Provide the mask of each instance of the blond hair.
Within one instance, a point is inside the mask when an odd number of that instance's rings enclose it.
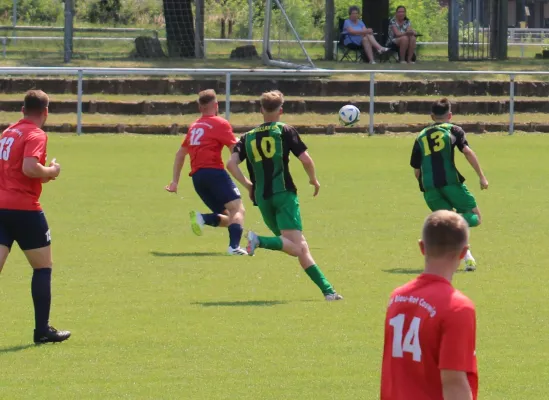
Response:
[[[211,89],[207,89],[200,92],[199,91],[198,97],[198,101],[199,105],[204,106],[209,104],[212,102],[217,100],[215,90]]]
[[[281,92],[277,90],[267,92],[263,93],[260,99],[261,106],[265,112],[270,113],[277,111],[281,108],[284,103],[284,97]]]
[[[457,254],[462,251],[468,242],[468,224],[462,216],[452,211],[442,210],[434,212],[427,217],[423,226],[422,237],[425,249],[425,255],[435,257],[443,257]]]

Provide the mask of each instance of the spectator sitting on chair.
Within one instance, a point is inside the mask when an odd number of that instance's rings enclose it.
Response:
[[[349,48],[355,50],[359,50],[363,49],[371,64],[375,64],[372,47],[376,49],[378,53],[381,54],[389,50],[388,49],[380,45],[373,36],[373,29],[367,29],[363,21],[359,19],[359,9],[356,5],[349,8],[349,19],[345,20],[343,27],[343,33],[345,34],[344,45]]]
[[[414,63],[414,57],[416,46],[416,39],[417,33],[412,28],[411,21],[406,16],[406,8],[403,6],[397,6],[395,17],[394,17],[389,21],[388,46],[394,46],[398,47],[399,53],[399,59],[401,63]]]

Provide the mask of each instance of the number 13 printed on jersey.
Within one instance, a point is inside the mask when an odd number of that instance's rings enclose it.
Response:
[[[7,161],[9,158],[11,150],[11,148],[14,142],[14,138],[12,137],[5,137],[0,140],[0,159]]]
[[[432,147],[433,152],[438,152],[445,148],[445,144],[443,138],[443,133],[439,131],[435,131],[430,134],[425,134],[422,138],[424,150],[424,155],[427,156],[431,155],[431,150],[429,146],[430,141],[434,142],[433,149]]]

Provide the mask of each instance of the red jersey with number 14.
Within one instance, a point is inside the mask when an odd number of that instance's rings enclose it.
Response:
[[[443,400],[441,370],[462,371],[466,373],[474,399],[477,400],[478,384],[476,353],[476,321],[474,305],[465,295],[453,288],[450,282],[441,277],[430,274],[422,274],[416,279],[397,289],[392,293],[386,316],[381,388],[381,400]]]
[[[217,116],[202,116],[190,126],[187,134],[182,144],[182,146],[187,148],[191,161],[191,170],[190,175],[201,169],[209,168],[216,169],[224,169],[224,164],[222,158],[222,151],[224,146],[230,147],[236,144],[237,140],[229,122],[222,118]]]
[[[23,174],[22,168],[24,157],[34,157],[44,166],[46,161],[47,135],[43,130],[30,121],[23,119],[7,128],[3,133],[0,139],[0,209],[29,210],[42,210],[39,201],[42,190],[42,183],[40,178],[30,178]]]

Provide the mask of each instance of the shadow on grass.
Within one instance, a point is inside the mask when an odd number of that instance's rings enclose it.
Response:
[[[8,347],[4,347],[0,348],[0,354],[3,354],[12,353],[25,350],[32,347],[38,347],[34,344],[27,344],[23,345],[13,346]]]
[[[210,252],[191,252],[185,253],[187,252],[171,253],[162,252],[154,251],[149,252],[154,256],[159,257],[199,257],[218,256],[222,256],[226,255],[222,253]]]
[[[199,305],[205,307],[238,307],[247,306],[262,307],[279,305],[288,303],[287,301],[283,301],[273,300],[272,301],[266,300],[259,300],[257,301],[230,301],[198,302],[190,303],[193,305]]]
[[[392,274],[415,274],[415,275],[423,273],[425,271],[422,269],[415,269],[397,268],[394,268],[390,269],[386,269],[381,271]]]

